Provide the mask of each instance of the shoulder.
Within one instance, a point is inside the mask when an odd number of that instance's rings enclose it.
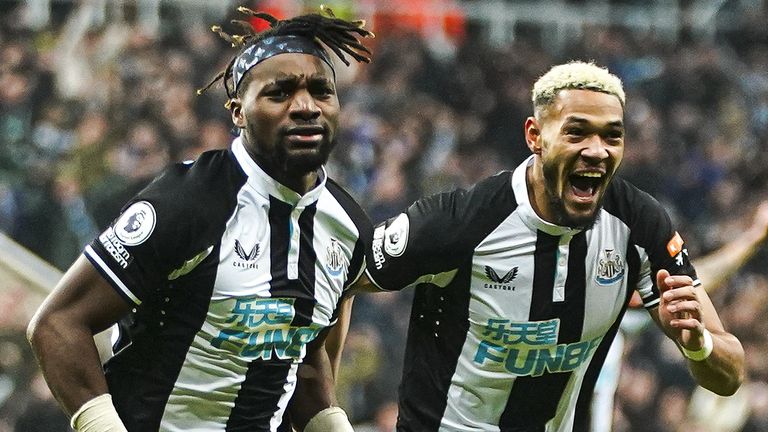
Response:
[[[225,222],[237,204],[237,194],[246,181],[247,177],[227,149],[203,153],[197,160],[173,164],[130,201],[126,208],[142,201],[155,209],[159,228],[169,233],[192,232],[204,232]]]
[[[664,244],[672,238],[674,234],[673,224],[664,206],[652,196],[623,179],[615,178],[607,191],[604,207],[605,211],[613,215],[624,223],[630,230],[630,238],[633,243],[649,248]]]
[[[516,202],[511,185],[511,172],[503,171],[495,175],[484,179],[468,189],[459,189],[422,198],[414,203],[411,207],[412,210],[427,211],[433,211],[438,210],[447,211],[452,215],[462,217],[467,215],[466,211],[471,213],[480,212],[485,213],[489,208],[507,209],[514,207]],[[458,209],[462,214],[455,214]]]
[[[353,221],[357,225],[363,225],[369,229],[373,229],[371,223],[367,215],[356,200],[341,186],[336,181],[329,177],[326,181],[326,188],[335,201],[339,204],[344,211]]]
[[[225,202],[234,200],[237,193],[245,182],[247,177],[228,150],[218,150],[203,153],[197,160],[177,163],[170,166],[138,195],[137,199],[146,200],[171,209],[194,209],[209,208]]]
[[[618,218],[628,225],[632,226],[641,220],[654,219],[661,217],[666,217],[666,211],[662,205],[651,195],[635,186],[623,178],[615,177],[612,181],[607,190],[604,205],[604,209]]]

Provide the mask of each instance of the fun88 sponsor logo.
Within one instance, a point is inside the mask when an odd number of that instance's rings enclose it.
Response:
[[[211,346],[227,350],[246,358],[270,360],[274,357],[281,359],[299,359],[303,357],[304,347],[315,338],[322,329],[321,325],[313,324],[303,327],[290,326],[295,315],[294,298],[260,298],[250,297],[237,299],[229,312],[229,317],[225,322],[226,328],[221,329],[216,337],[211,340]]]
[[[480,365],[491,363],[502,364],[507,371],[517,376],[540,376],[546,373],[569,372],[574,370],[590,358],[602,339],[602,336],[590,340],[567,344],[556,344],[560,321],[556,319],[531,322],[513,322],[509,320],[489,319],[473,360]]]

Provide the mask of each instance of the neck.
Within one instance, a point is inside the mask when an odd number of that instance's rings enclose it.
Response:
[[[301,195],[305,194],[316,186],[318,182],[320,169],[316,169],[308,172],[298,173],[293,169],[257,154],[252,151],[251,146],[245,144],[246,151],[254,162],[268,175],[276,181]]]
[[[530,203],[535,213],[542,219],[551,223],[555,223],[550,210],[546,192],[546,188],[541,164],[536,155],[532,164],[526,168],[526,187]]]

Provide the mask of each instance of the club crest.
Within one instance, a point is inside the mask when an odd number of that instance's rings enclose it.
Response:
[[[604,249],[598,258],[596,275],[595,279],[598,284],[604,286],[613,284],[622,279],[625,273],[625,263],[621,256],[613,249]]]

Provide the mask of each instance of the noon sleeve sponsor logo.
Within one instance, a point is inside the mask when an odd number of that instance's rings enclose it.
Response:
[[[384,250],[389,256],[396,257],[401,256],[404,252],[408,243],[409,227],[409,218],[405,213],[401,213],[389,223],[385,230],[384,241]]]
[[[116,236],[112,227],[108,227],[99,237],[99,241],[117,264],[124,269],[128,267],[132,260],[130,253],[126,250],[124,246]]]
[[[596,270],[595,280],[600,285],[605,286],[613,284],[623,279],[625,272],[625,263],[622,257],[613,249],[605,249],[599,254]]]
[[[589,340],[566,344],[556,344],[560,321],[556,318],[551,320],[527,322],[515,322],[504,319],[489,319],[485,326],[473,362],[479,365],[500,365],[509,372],[518,376],[539,376],[545,373],[569,372],[574,370],[589,359],[602,340],[602,336]]]
[[[223,302],[217,307],[227,318],[223,321],[217,335],[209,341],[213,347],[230,351],[242,357],[257,359],[270,360],[274,357],[281,359],[303,359],[306,344],[312,341],[323,328],[318,324],[302,327],[290,326],[295,315],[294,298],[271,298],[249,297],[235,299],[233,305],[231,299]]]
[[[117,220],[113,225],[116,237],[125,245],[134,246],[141,244],[147,240],[154,230],[156,223],[156,215],[154,207],[148,201],[140,201],[131,205]]]
[[[381,270],[386,260],[382,248],[383,248],[385,232],[385,226],[380,224],[374,231],[373,239],[372,244],[372,251],[374,262],[376,269]]]

